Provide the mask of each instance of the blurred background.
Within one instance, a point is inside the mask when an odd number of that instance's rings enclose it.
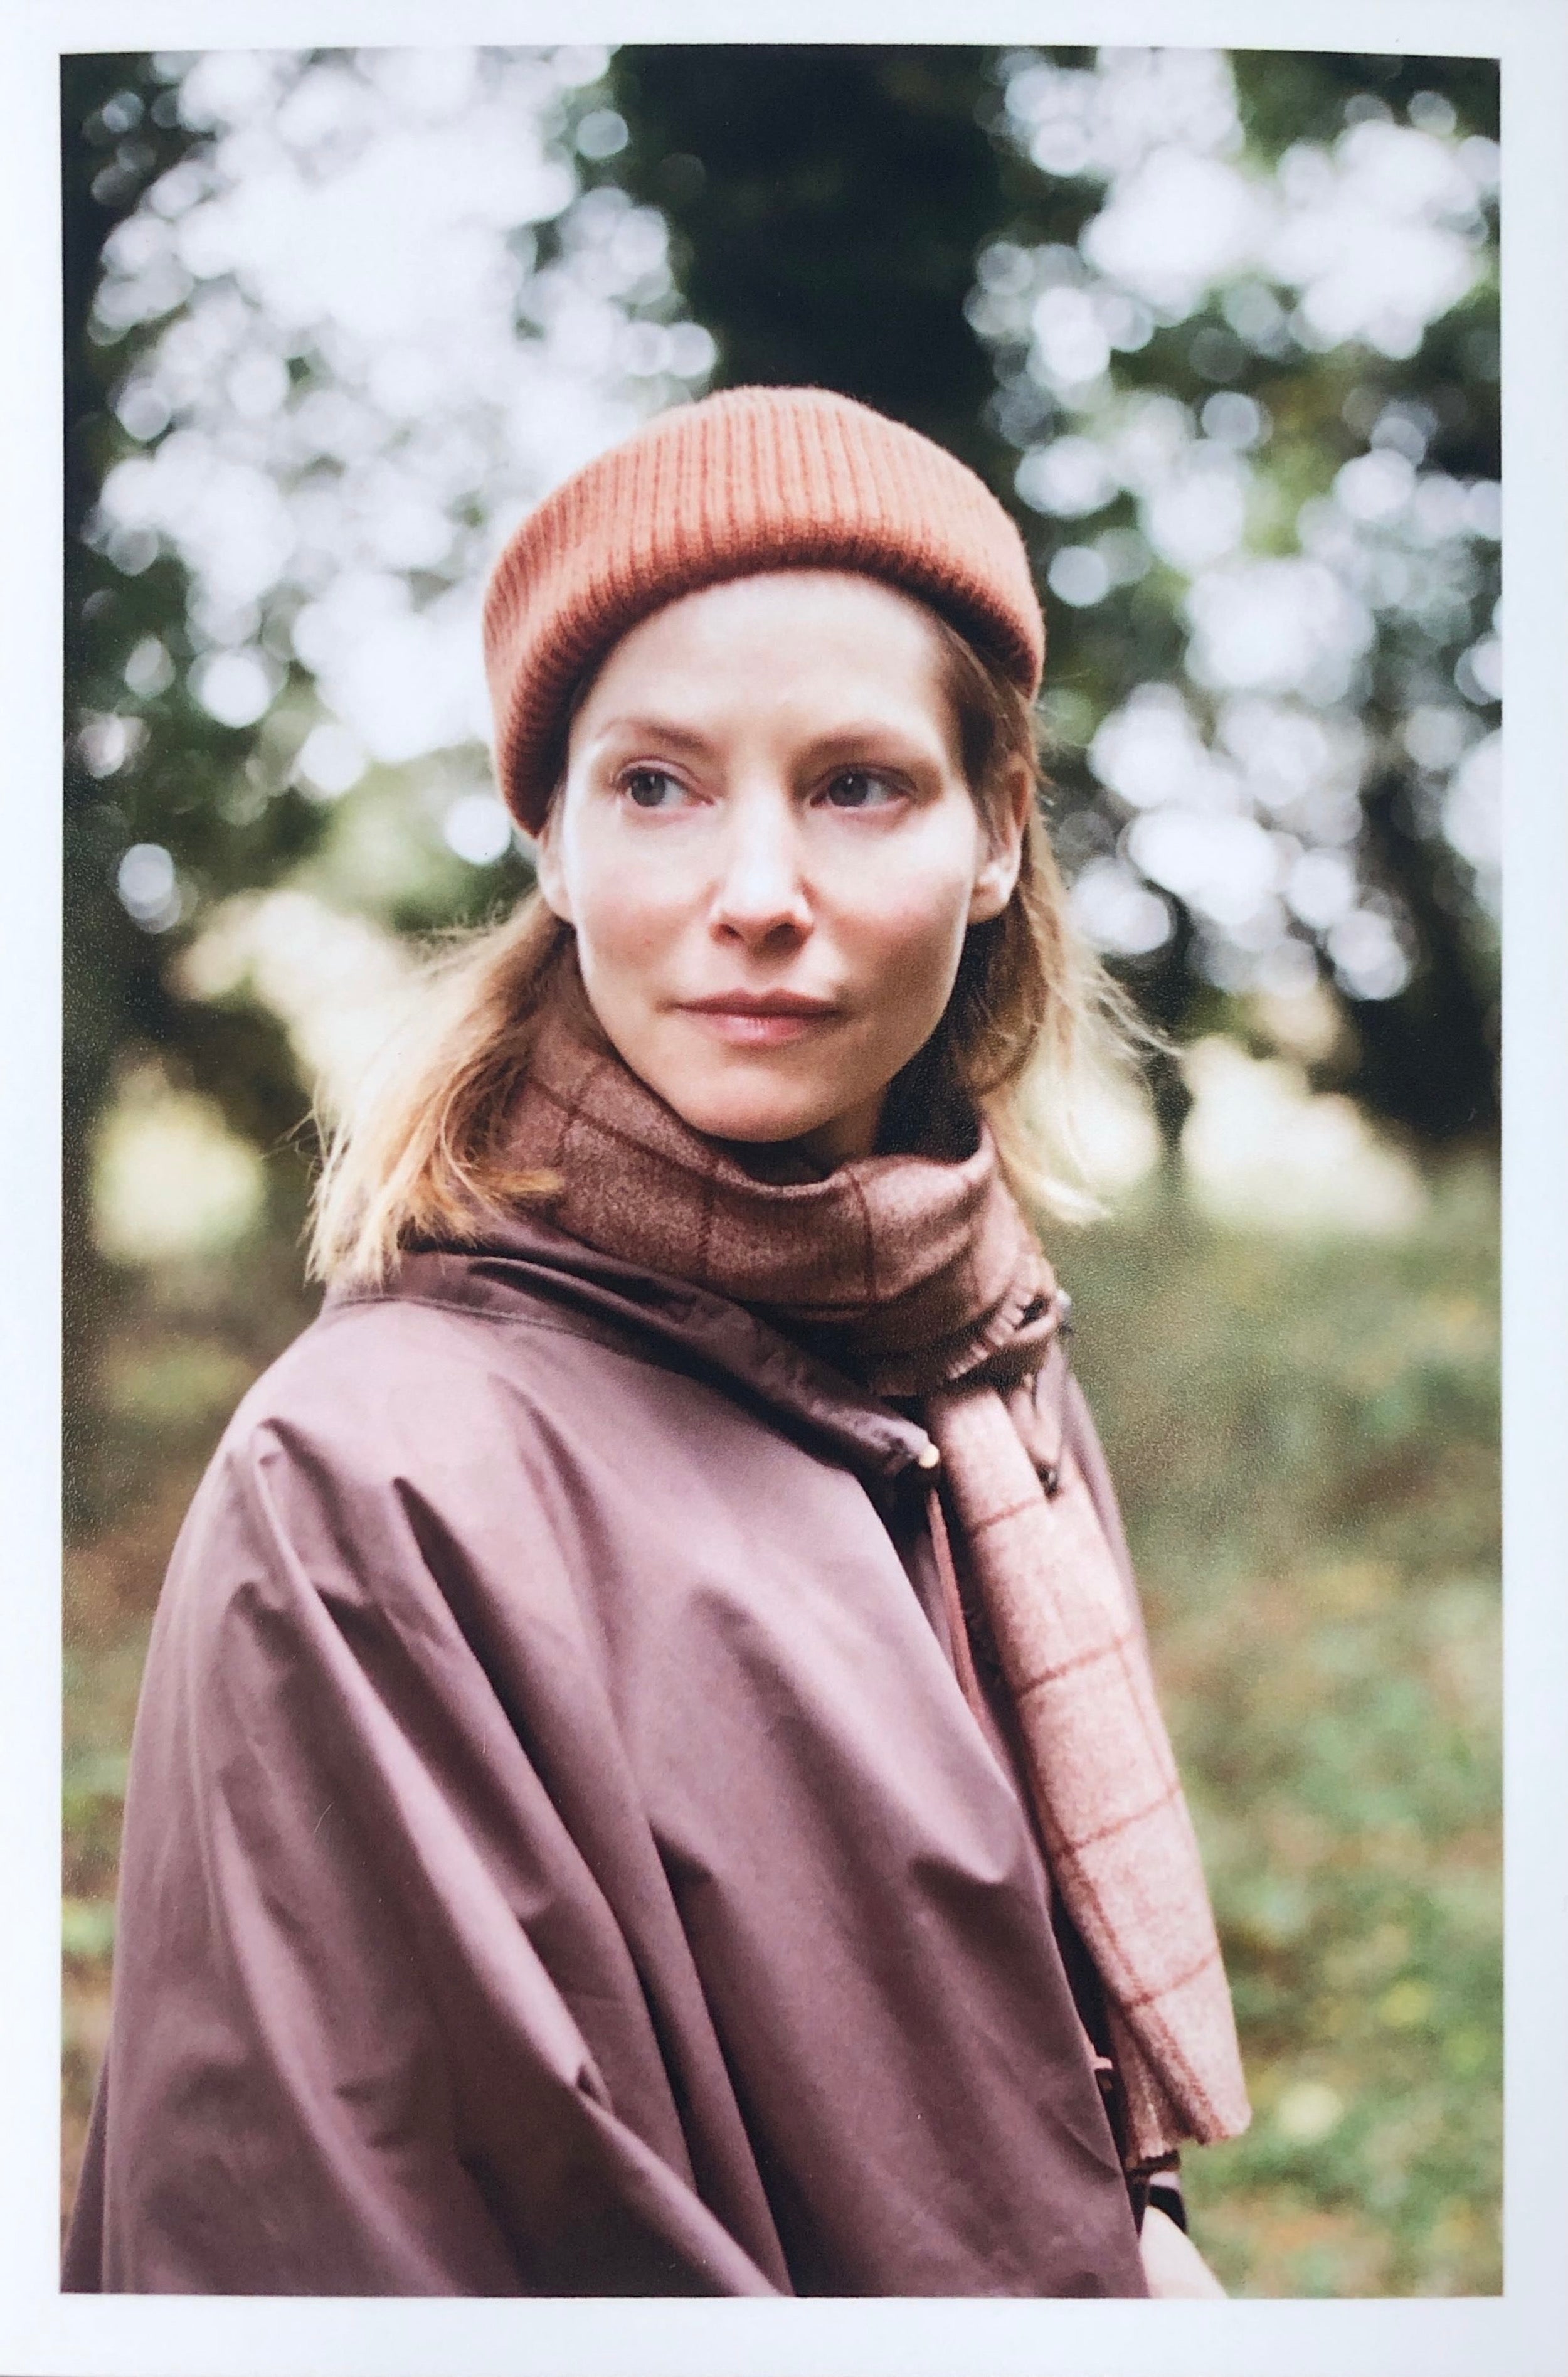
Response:
[[[68,2205],[106,2020],[125,1761],[150,1610],[183,1508],[234,1402],[312,1312],[299,1245],[316,1136],[398,1011],[421,938],[502,913],[532,878],[489,776],[478,619],[484,568],[526,506],[657,409],[741,381],[824,383],[911,422],[965,456],[1019,520],[1046,601],[1052,825],[1081,925],[1177,1051],[1083,1116],[1106,1216],[1050,1244],[1078,1304],[1078,1355],[1124,1494],[1164,1690],[1215,1889],[1257,2111],[1246,2138],[1188,2158],[1197,2233],[1233,2291],[1330,2295],[1492,2292],[1500,2287],[1500,1926],[1496,1248],[1499,579],[1496,67],[1488,61],[1263,52],[640,46],[77,55],[64,61],[67,604],[65,980],[66,1658],[65,2198]]]

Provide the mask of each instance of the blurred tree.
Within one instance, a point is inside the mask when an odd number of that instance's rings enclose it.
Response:
[[[1478,902],[1468,870],[1443,833],[1431,777],[1396,735],[1399,716],[1423,701],[1451,701],[1457,675],[1468,702],[1491,723],[1500,714],[1496,687],[1475,683],[1461,657],[1500,599],[1501,561],[1495,544],[1439,635],[1408,617],[1385,620],[1372,668],[1366,713],[1381,734],[1386,764],[1372,771],[1362,801],[1370,865],[1400,901],[1416,945],[1408,988],[1392,1000],[1349,1000],[1355,1029],[1354,1057],[1338,1069],[1345,1086],[1376,1110],[1431,1141],[1475,1139],[1494,1146],[1499,1122],[1500,955],[1494,917]],[[1335,419],[1320,424],[1329,452],[1348,460],[1379,422],[1413,424],[1424,466],[1456,482],[1497,480],[1502,458],[1496,266],[1461,303],[1431,323],[1420,345],[1403,359],[1359,347]],[[1249,138],[1262,156],[1275,160],[1297,141],[1331,142],[1349,120],[1376,121],[1378,108],[1458,137],[1500,138],[1500,93],[1497,63],[1486,58],[1236,52],[1233,61]],[[1295,367],[1301,379],[1312,359],[1302,355]],[[1495,254],[1495,208],[1487,223]]]
[[[1009,488],[1016,458],[985,416],[994,380],[987,356],[963,318],[978,251],[1020,200],[1027,172],[981,126],[982,104],[995,94],[989,51],[972,47],[762,44],[630,44],[615,53],[608,79],[633,139],[602,171],[667,216],[677,233],[674,262],[691,309],[719,344],[719,385],[814,382],[837,388],[912,424],[960,454],[1000,489]]]
[[[62,62],[65,444],[65,719],[63,1292],[65,1341],[65,1474],[67,1523],[78,1529],[98,1518],[106,1477],[95,1440],[99,1424],[95,1353],[123,1281],[94,1248],[91,1187],[95,1132],[120,1060],[133,1051],[155,1051],[173,1078],[215,1097],[238,1132],[265,1150],[281,1146],[308,1106],[282,1024],[261,1005],[211,1003],[182,996],[176,975],[196,898],[275,880],[310,847],[318,821],[300,794],[267,784],[255,765],[255,733],[221,726],[190,695],[185,573],[176,556],[132,535],[102,543],[89,530],[105,472],[134,444],[113,407],[136,359],[163,327],[158,316],[121,326],[111,341],[91,313],[108,241],[135,213],[150,185],[196,160],[206,144],[180,120],[177,84],[144,54],[80,54]],[[280,1218],[298,1225],[299,1165],[267,1167]]]
[[[494,523],[706,371],[712,342],[691,324],[672,337],[663,221],[607,189],[578,209],[573,131],[593,110],[602,51],[529,51],[199,53],[68,57],[62,69],[66,387],[65,1139],[66,1503],[78,1529],[124,1501],[137,1446],[116,1436],[97,1359],[120,1311],[143,1319],[172,1278],[106,1261],[93,1236],[94,1157],[120,1085],[145,1072],[215,1101],[231,1132],[263,1155],[268,1208],[224,1285],[226,1333],[259,1364],[302,1313],[299,1260],[318,1023],[343,986],[345,907],[350,963],[398,971],[386,938],[474,922],[523,890],[529,868],[492,792],[471,711],[479,585]],[[248,929],[285,881],[296,953],[315,962],[291,996]],[[364,270],[363,216],[386,221],[389,174],[417,193],[384,285]],[[291,201],[319,226],[310,257],[270,257],[266,228]],[[391,608],[395,657],[369,650]],[[345,627],[318,598],[349,587]],[[269,206],[247,212],[251,192],[270,176]],[[218,1295],[193,1276],[179,1294]],[[636,329],[624,365],[614,340]],[[421,172],[441,185],[427,208]]]

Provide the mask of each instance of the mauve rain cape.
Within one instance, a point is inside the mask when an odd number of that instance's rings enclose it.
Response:
[[[540,1221],[517,1219],[478,1251],[413,1253],[384,1295],[336,1298],[241,1404],[183,1528],[153,1630],[127,1796],[112,2032],[65,2269],[67,2290],[267,2294],[1141,2295],[1145,2288],[1130,2204],[1052,1927],[1040,1854],[1001,1738],[984,1733],[956,1681],[925,1518],[924,1431],[734,1303],[595,1254]],[[1092,1423],[1071,1388],[1072,1438],[1112,1541],[1122,1538]]]

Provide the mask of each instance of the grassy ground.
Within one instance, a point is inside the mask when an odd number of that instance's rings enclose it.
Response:
[[[1251,2295],[1480,2294],[1500,2287],[1501,2040],[1496,1192],[1483,1175],[1455,1175],[1439,1188],[1428,1224],[1397,1246],[1340,1240],[1304,1244],[1207,1228],[1161,1198],[1054,1248],[1077,1306],[1077,1360],[1112,1456],[1145,1586],[1158,1666],[1215,1890],[1257,2114],[1244,2140],[1188,2156],[1188,2191],[1201,2240],[1231,2290]],[[114,1869],[125,1756],[149,1611],[174,1530],[210,1443],[250,1373],[303,1317],[284,1295],[258,1299],[232,1279],[164,1279],[110,1356],[123,1486],[115,1524],[71,1554],[67,1574],[65,2190],[68,2203],[106,2019]]]
[[[1495,1202],[1484,1177],[1447,1181],[1425,1228],[1396,1248],[1340,1241],[1295,1247],[1204,1230],[1168,1207],[1057,1250],[1078,1307],[1077,1365],[1096,1404],[1127,1510],[1169,1714],[1205,1848],[1231,1976],[1256,2115],[1245,2139],[1187,2157],[1187,2189],[1203,2241],[1230,2289],[1252,2295],[1479,2294],[1501,2288],[1500,1676]]]

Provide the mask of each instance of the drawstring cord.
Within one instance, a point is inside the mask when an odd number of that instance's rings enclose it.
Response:
[[[990,1716],[973,1660],[968,1622],[962,1601],[939,1485],[933,1477],[927,1488],[927,1516],[939,1579],[955,1669],[964,1698],[984,1730]]]

